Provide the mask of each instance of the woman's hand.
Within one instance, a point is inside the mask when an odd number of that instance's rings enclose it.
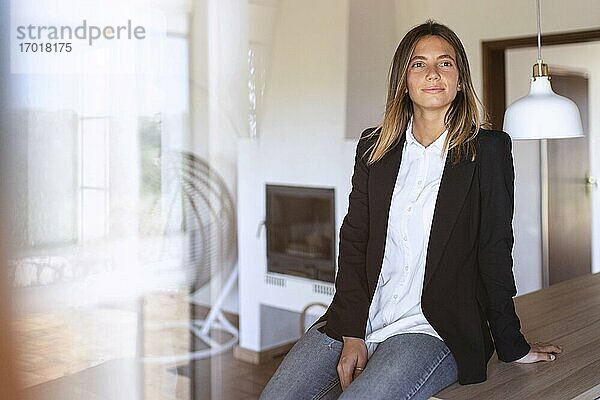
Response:
[[[367,362],[368,356],[366,345],[364,340],[360,338],[350,337],[343,337],[343,347],[337,367],[338,375],[340,379],[340,384],[343,391],[349,386],[352,381],[358,377],[365,367]]]
[[[531,344],[531,348],[528,354],[521,358],[514,361],[520,363],[533,363],[541,361],[552,361],[556,358],[555,354],[558,354],[562,352],[561,346],[549,344],[550,343],[540,343],[536,342],[536,343]]]

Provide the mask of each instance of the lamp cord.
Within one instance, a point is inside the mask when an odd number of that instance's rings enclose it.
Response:
[[[538,60],[542,60],[541,51],[541,11],[540,0],[536,0],[537,10],[537,36],[538,56]]]

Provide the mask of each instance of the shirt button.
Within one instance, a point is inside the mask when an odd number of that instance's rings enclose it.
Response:
[[[404,268],[405,271],[408,271],[409,267],[408,265],[405,265]]]
[[[398,295],[396,294],[392,297],[395,299],[399,298],[398,297]]]
[[[404,242],[405,241],[407,241],[407,237],[405,234],[403,237]]]
[[[407,209],[408,212],[411,212],[412,211],[412,207],[410,205]]]
[[[422,182],[422,180],[418,180],[417,183],[420,185]]]

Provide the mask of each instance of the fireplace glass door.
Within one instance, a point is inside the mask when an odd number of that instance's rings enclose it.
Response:
[[[277,185],[266,185],[267,215],[266,221],[267,231],[267,253],[268,271],[334,283],[335,271],[335,226],[334,203],[334,189],[324,188],[281,186]]]

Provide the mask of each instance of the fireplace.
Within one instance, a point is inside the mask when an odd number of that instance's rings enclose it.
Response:
[[[266,184],[266,198],[267,258],[267,271],[328,282],[334,282],[335,274],[335,205],[334,189],[323,188],[272,185]]]

